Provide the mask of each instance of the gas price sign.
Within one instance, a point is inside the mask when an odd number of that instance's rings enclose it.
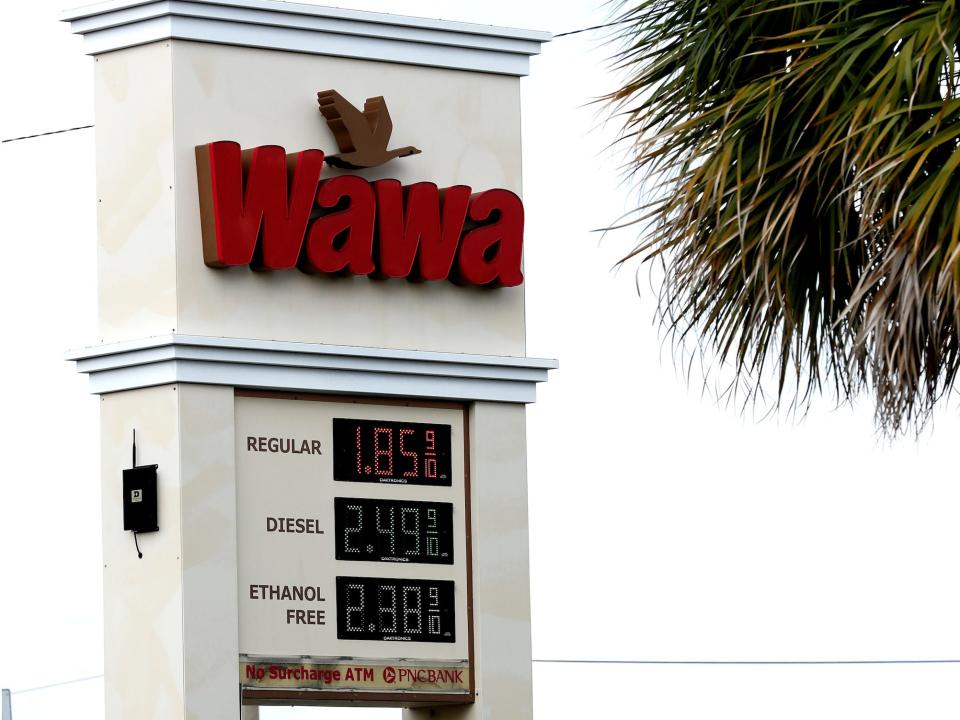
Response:
[[[449,425],[334,418],[333,422],[334,444],[334,480],[346,481],[425,485],[451,485],[451,438]]]
[[[240,557],[241,682],[247,698],[282,699],[271,692],[293,688],[306,693],[397,693],[397,706],[409,701],[405,693],[425,693],[460,702],[471,692],[468,543],[469,491],[465,451],[466,421],[463,409],[254,396],[238,394],[236,402],[239,549]],[[387,679],[404,678],[402,687]]]

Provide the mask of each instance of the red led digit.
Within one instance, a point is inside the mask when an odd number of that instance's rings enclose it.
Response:
[[[417,477],[419,467],[418,458],[416,453],[405,449],[404,440],[405,436],[414,434],[414,430],[410,428],[401,428],[399,434],[399,442],[400,454],[412,460],[412,469],[408,470],[403,473],[403,477]]]
[[[361,445],[361,429],[360,425],[356,425],[356,469],[358,477],[362,475]]]
[[[435,430],[427,430],[425,433],[426,440],[424,464],[424,476],[427,478],[437,478],[437,472],[436,445]]]
[[[374,471],[377,475],[384,476],[393,476],[393,435],[392,428],[386,427],[374,427]],[[386,457],[386,468],[381,468],[380,457]],[[386,448],[381,447],[381,437],[386,435]]]

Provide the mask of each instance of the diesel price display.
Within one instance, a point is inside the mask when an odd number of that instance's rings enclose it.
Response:
[[[450,564],[454,563],[453,538],[453,504],[442,502],[400,501],[381,499],[336,497],[335,502],[336,560],[343,560]]]
[[[451,486],[451,429],[449,425],[440,424],[333,418],[333,458],[334,480],[341,481],[443,486]]]

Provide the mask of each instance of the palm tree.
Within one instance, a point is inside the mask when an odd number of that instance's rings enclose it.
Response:
[[[865,392],[874,396],[878,430],[889,435],[924,427],[938,401],[952,389],[960,363],[960,85],[960,13],[954,0],[881,2],[862,0],[635,0],[617,5],[617,65],[627,76],[622,87],[607,98],[623,121],[623,139],[630,147],[629,169],[647,190],[634,218],[642,238],[627,258],[661,259],[666,273],[659,296],[659,316],[677,344],[693,336],[703,352],[720,359],[754,398],[772,391],[777,403],[807,403],[826,388],[846,402]]]

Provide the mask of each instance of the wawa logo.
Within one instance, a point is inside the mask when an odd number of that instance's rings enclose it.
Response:
[[[394,158],[420,153],[414,146],[387,150],[393,126],[383,97],[367,98],[362,113],[334,90],[317,93],[320,109],[337,142],[341,154],[326,156],[317,148],[288,155],[282,147],[269,145],[244,150],[234,141],[215,142],[196,147],[205,264],[216,268],[246,264],[257,270],[280,270],[296,267],[307,273],[352,274],[418,280],[451,280],[459,284],[487,286],[516,286],[523,282],[521,267],[524,213],[521,198],[507,189],[491,189],[475,193],[465,184],[442,188],[428,181],[404,186],[395,178],[370,181],[354,175],[341,175],[320,181],[323,163],[349,169],[376,167]]]

